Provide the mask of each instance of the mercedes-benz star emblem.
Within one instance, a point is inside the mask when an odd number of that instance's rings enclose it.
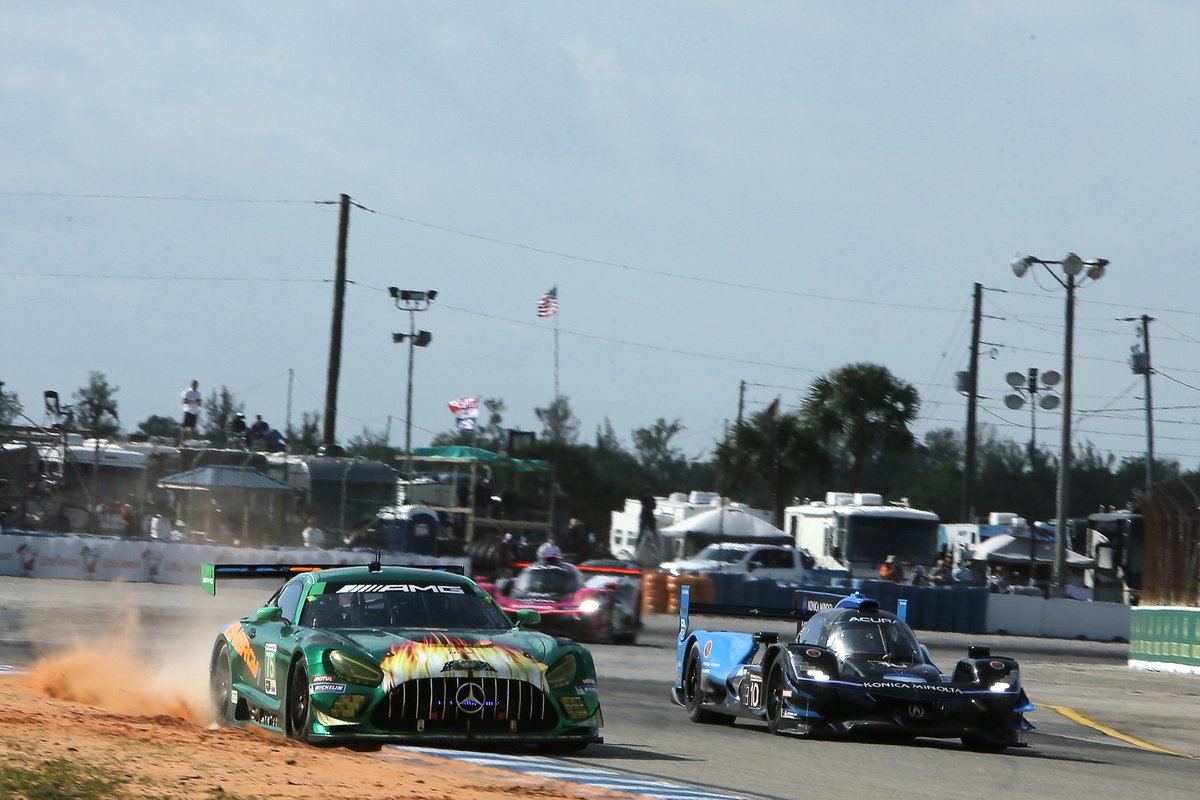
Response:
[[[908,709],[910,717],[914,719],[922,719],[926,712],[922,706],[913,703]]]
[[[479,683],[465,682],[460,685],[456,693],[455,700],[458,707],[463,712],[472,714],[481,712],[485,706],[485,695],[483,687]]]

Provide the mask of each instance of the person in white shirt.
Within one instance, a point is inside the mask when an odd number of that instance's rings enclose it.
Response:
[[[310,519],[308,526],[304,528],[301,534],[303,547],[314,548],[323,548],[327,546],[328,542],[328,537],[326,533],[317,526],[315,519]]]
[[[198,389],[198,380],[192,380],[189,388],[184,390],[181,394],[181,399],[183,411],[183,417],[180,428],[179,441],[180,446],[188,438],[195,438],[196,425],[202,402],[202,396]]]

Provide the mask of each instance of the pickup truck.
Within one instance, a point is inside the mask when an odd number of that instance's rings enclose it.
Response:
[[[720,543],[707,546],[690,558],[661,563],[660,569],[672,574],[679,574],[687,572],[708,573],[717,572],[751,574],[778,580],[802,582],[810,579],[810,570],[814,565],[814,559],[807,550],[792,547],[735,543]]]

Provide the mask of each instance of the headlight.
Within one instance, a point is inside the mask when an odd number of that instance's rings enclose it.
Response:
[[[815,668],[809,668],[806,672],[808,677],[813,680],[821,682],[830,680],[830,676],[822,670]]]
[[[559,689],[571,685],[575,680],[577,668],[577,661],[574,655],[568,655],[545,673],[547,682],[552,689]]]
[[[382,670],[375,665],[361,660],[337,650],[332,650],[327,655],[329,665],[338,677],[347,682],[367,686],[378,686],[382,681],[384,676]]]
[[[989,690],[994,693],[1003,693],[1009,691],[1012,687],[1011,683],[1004,681],[997,681],[990,686]]]
[[[599,600],[593,597],[589,597],[580,602],[579,607],[580,612],[587,614],[593,614],[601,608],[602,604]]]

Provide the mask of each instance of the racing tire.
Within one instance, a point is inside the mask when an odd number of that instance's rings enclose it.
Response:
[[[696,647],[692,647],[688,652],[685,662],[683,685],[684,704],[690,720],[695,723],[704,724],[712,724],[731,723],[733,718],[703,708],[701,683],[702,669],[701,660]]]
[[[210,676],[210,696],[214,722],[220,727],[225,727],[233,724],[232,693],[232,666],[227,643],[222,640],[212,661]]]
[[[287,737],[304,742],[309,742],[312,714],[308,671],[303,656],[294,662],[289,672],[285,708],[285,733]]]
[[[782,693],[784,687],[785,677],[782,663],[776,659],[772,664],[768,674],[764,695],[764,707],[765,717],[768,729],[773,734],[781,734],[783,730],[782,724],[783,720],[782,712],[784,703]]]

